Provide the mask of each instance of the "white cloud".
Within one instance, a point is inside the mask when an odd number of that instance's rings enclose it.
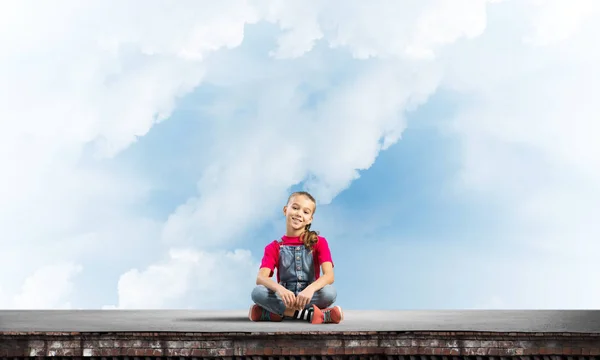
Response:
[[[1,306],[8,308],[31,309],[67,309],[72,307],[69,299],[72,295],[74,288],[72,281],[75,276],[82,271],[82,266],[70,263],[59,263],[39,268],[25,280],[19,293],[15,295],[12,301]]]
[[[1,246],[15,256],[0,266],[0,274],[16,266],[21,276],[0,278],[4,291],[17,295],[16,306],[65,306],[73,268],[51,268],[87,256],[92,249],[102,249],[103,259],[134,259],[147,241],[153,252],[134,266],[147,269],[125,271],[119,281],[119,307],[224,306],[221,299],[242,297],[236,273],[247,273],[250,285],[257,269],[253,258],[245,251],[226,253],[219,249],[238,247],[250,231],[280,210],[289,186],[305,181],[322,203],[328,203],[374,162],[380,152],[398,140],[406,125],[402,114],[426,101],[440,84],[472,95],[478,104],[459,114],[452,126],[465,143],[464,176],[466,184],[515,208],[515,215],[529,235],[528,244],[551,244],[560,251],[570,246],[563,235],[589,249],[598,232],[590,214],[597,213],[599,150],[596,139],[598,106],[593,97],[597,92],[599,52],[592,47],[598,7],[592,0],[564,8],[560,2],[454,1],[431,0],[400,3],[380,0],[365,5],[359,1],[318,2],[254,1],[129,2],[119,5],[65,1],[46,6],[27,1],[0,5],[0,152],[0,198],[5,205],[0,212]],[[227,86],[239,92],[218,111],[221,131],[206,147],[211,160],[198,183],[198,190],[162,224],[145,218],[138,210],[153,182],[118,164],[118,156],[176,108],[177,100],[213,74],[246,72],[245,63],[222,70],[229,62],[207,64],[206,59],[219,50],[239,47],[243,40],[245,27],[262,19],[282,27],[269,63],[248,63],[263,76],[227,76]],[[326,74],[335,66],[311,51],[319,42],[368,62],[357,66],[351,78],[333,84]],[[35,283],[42,273],[30,276],[24,265],[15,262],[26,254],[45,271],[55,271],[61,285],[48,304],[35,303]],[[306,82],[319,83],[326,95],[314,110],[305,109],[297,86]],[[243,102],[252,104],[255,115],[245,122],[226,117]],[[167,260],[148,266],[165,246],[185,246],[185,250],[171,250]],[[215,283],[236,283],[231,293],[211,292]],[[514,14],[515,27],[499,20],[505,14]],[[530,158],[523,158],[522,147],[531,151]],[[126,248],[116,256],[108,250]]]
[[[18,263],[16,259],[28,258],[39,267],[49,266],[56,261],[71,261],[88,254],[89,249],[82,245],[84,240],[96,248],[102,240],[107,249],[124,243],[126,248],[139,246],[141,239],[130,235],[137,226],[149,224],[136,210],[153,185],[130,170],[114,164],[110,160],[145,135],[154,124],[167,118],[174,108],[176,100],[199,84],[204,74],[203,59],[216,49],[235,47],[241,43],[245,24],[256,20],[256,13],[242,2],[180,2],[175,5],[159,1],[130,3],[115,6],[103,2],[81,3],[73,1],[63,1],[47,5],[24,1],[0,4],[0,76],[3,80],[0,84],[0,165],[4,173],[0,180],[0,199],[4,205],[0,211],[1,244],[4,252],[12,255],[0,265],[0,281],[9,293],[17,293],[30,265]],[[27,297],[19,297],[18,305],[29,306],[34,295],[29,288]],[[103,253],[109,260],[120,256]]]
[[[478,99],[458,116],[453,126],[464,138],[466,162],[465,173],[467,185],[487,191],[500,191],[501,197],[511,193],[510,201],[526,201],[540,192],[545,192],[539,199],[551,197],[562,204],[566,193],[587,198],[594,197],[598,190],[595,179],[600,179],[600,148],[595,136],[600,128],[595,119],[600,107],[594,99],[600,74],[595,65],[600,59],[600,51],[588,48],[586,57],[570,56],[582,52],[579,47],[587,43],[580,37],[541,52],[534,58],[527,47],[503,56],[494,52],[482,53],[475,42],[464,54],[484,62],[497,55],[503,60],[512,57],[512,67],[489,66],[469,72],[468,65],[457,64],[462,79],[474,73],[468,91]],[[477,41],[486,42],[486,37]],[[450,78],[450,86],[455,78]]]
[[[471,95],[474,99],[452,124],[453,128],[463,139],[464,161],[461,177],[466,194],[482,196],[502,202],[513,218],[513,228],[493,237],[519,252],[510,268],[493,277],[496,285],[489,291],[498,295],[494,303],[503,307],[595,308],[600,294],[588,286],[600,273],[591,266],[592,256],[599,250],[596,239],[600,236],[600,228],[594,215],[600,211],[600,146],[597,140],[600,106],[594,97],[598,92],[600,51],[592,45],[600,28],[593,16],[598,14],[596,2],[576,2],[568,10],[555,1],[537,2],[536,11],[527,14],[533,32],[523,34],[524,45],[515,47],[509,52],[501,51],[503,44],[492,40],[500,38],[502,29],[491,23],[489,33],[453,54],[451,74],[447,79],[447,84]],[[565,288],[558,293],[556,284],[564,284]],[[482,64],[475,67],[467,58]],[[588,293],[585,299],[573,294]],[[457,62],[459,58],[465,59],[464,63]]]
[[[118,306],[109,306],[105,308],[138,309],[149,309],[162,308],[166,306],[182,308],[226,308],[230,306],[243,308],[247,305],[251,290],[254,285],[255,273],[259,265],[251,256],[250,252],[246,250],[238,250],[231,252],[208,253],[187,249],[171,249],[167,260],[147,267],[144,271],[133,269],[122,275],[118,283],[119,301]]]
[[[322,104],[313,111],[303,111],[295,93],[289,90],[300,84],[290,81],[266,85],[271,88],[264,96],[270,102],[263,102],[263,96],[259,96],[259,123],[268,123],[276,119],[290,118],[284,123],[273,123],[268,130],[258,127],[222,140],[232,150],[217,157],[199,182],[200,197],[191,199],[168,218],[163,234],[165,241],[173,243],[200,241],[206,246],[214,246],[229,241],[240,241],[242,234],[279,211],[283,207],[288,187],[303,180],[309,175],[306,185],[322,204],[327,204],[340,192],[346,189],[358,175],[358,170],[369,169],[382,149],[397,141],[405,126],[403,109],[421,103],[434,91],[438,80],[436,69],[425,67],[427,74],[422,76],[411,74],[395,64],[383,64],[370,69],[353,80],[330,91]],[[300,136],[290,138],[288,134],[298,132]],[[278,104],[275,110],[271,102]]]
[[[319,13],[323,6],[323,3],[314,0],[302,1],[295,1],[276,0],[267,2],[267,6],[262,2],[265,19],[278,24],[280,28],[284,31],[277,39],[277,48],[269,53],[277,59],[294,58],[300,56],[309,51],[314,47],[315,42],[323,37],[323,32],[318,20]]]
[[[465,0],[455,1],[431,0],[399,3],[385,0],[377,0],[366,3],[359,1],[336,1],[325,3],[314,1],[308,3],[304,1],[286,1],[281,0],[266,3],[266,20],[278,23],[285,31],[278,39],[278,47],[273,54],[278,58],[296,57],[312,49],[316,40],[324,39],[331,47],[341,47],[349,49],[356,58],[365,59],[372,57],[428,59],[434,57],[435,51],[443,45],[450,44],[463,37],[470,38],[480,35],[485,28],[486,18],[486,4],[497,2],[488,0]]]
[[[234,47],[242,43],[244,24],[257,20],[253,9],[239,2],[180,2],[175,6],[159,1],[139,3],[132,2],[116,7],[100,2],[77,7],[76,2],[66,1],[46,7],[26,1],[12,16],[25,18],[13,31],[18,36],[3,38],[3,78],[8,79],[2,100],[3,118],[18,118],[18,122],[4,122],[3,131],[7,135],[31,136],[30,141],[46,143],[52,147],[80,146],[84,143],[96,141],[101,156],[112,156],[135,141],[136,136],[143,136],[156,121],[162,120],[171,113],[176,98],[188,92],[201,81],[204,71],[201,60],[211,52],[223,47]],[[191,5],[203,11],[192,11]],[[54,121],[42,121],[49,117]]]
[[[543,46],[566,40],[575,35],[581,30],[582,23],[591,20],[600,10],[599,2],[592,0],[575,0],[567,3],[559,0],[530,0],[535,9],[531,25],[531,33],[524,37],[525,42],[535,45]]]
[[[251,120],[258,126],[250,128],[241,135],[221,139],[227,146],[220,144],[227,152],[217,156],[213,164],[200,181],[199,196],[182,205],[168,220],[163,235],[167,242],[190,242],[202,235],[205,243],[220,244],[229,239],[233,239],[281,207],[288,187],[305,179],[308,174],[307,186],[323,204],[328,203],[358,177],[358,171],[368,169],[374,162],[379,152],[397,141],[405,126],[403,112],[424,102],[436,89],[441,71],[436,65],[414,63],[405,59],[406,52],[389,52],[385,45],[369,51],[370,56],[398,56],[397,60],[388,60],[368,66],[352,80],[328,90],[326,98],[314,111],[304,110],[296,88],[306,79],[293,75],[293,70],[281,72],[285,79],[266,80],[260,77],[255,85],[263,87],[263,94],[249,94],[258,104],[257,117]],[[319,26],[324,32],[324,40],[336,46],[340,45],[340,36],[344,36],[344,46],[351,48],[356,56],[361,57],[363,39],[358,32],[343,29],[351,25],[350,18],[370,22],[372,18],[388,16],[389,23],[383,21],[375,30],[385,30],[382,26],[392,26],[391,2],[364,8],[357,2],[345,3],[342,12],[330,12],[329,6],[319,14],[318,9],[298,11],[274,1],[266,9],[268,21],[281,23],[286,32],[275,57],[295,57],[313,47],[306,44],[318,39],[314,16],[324,20]],[[437,1],[421,3],[403,15],[409,20],[417,13],[427,18],[433,16],[448,20],[438,24],[441,28],[428,27],[429,32],[409,41],[430,50],[435,45],[454,40],[465,34],[472,36],[481,31],[486,16],[481,5],[465,15],[470,20],[478,13],[484,20],[460,22],[453,14],[441,15],[434,6]],[[409,35],[417,31],[394,17],[399,34]],[[435,36],[448,26],[452,27],[451,35],[441,40]],[[240,201],[253,205],[253,216],[248,216],[246,208]],[[382,38],[379,33],[372,33],[372,38],[389,43],[389,37]],[[328,26],[341,29],[334,33],[327,33]],[[297,49],[287,43],[298,38]],[[368,27],[360,28],[360,34],[371,31]],[[289,133],[299,133],[298,137],[290,138]],[[408,46],[409,40],[404,39],[401,46]],[[348,17],[345,11],[351,11],[354,17]],[[228,86],[235,86],[233,80],[229,79]],[[317,72],[315,77],[328,76]]]

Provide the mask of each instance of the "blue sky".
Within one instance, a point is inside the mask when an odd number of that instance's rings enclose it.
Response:
[[[600,52],[594,46],[600,8],[595,2],[572,2],[567,12],[562,2],[475,1],[452,5],[436,0],[408,3],[375,2],[367,10],[356,1],[320,3],[235,1],[180,3],[166,12],[164,2],[112,6],[63,3],[32,14],[29,2],[0,6],[0,22],[13,37],[0,37],[0,74],[5,80],[0,105],[0,126],[0,164],[9,174],[0,180],[0,196],[7,205],[0,217],[3,250],[12,255],[1,267],[0,302],[2,308],[160,308],[241,309],[250,305],[250,295],[264,246],[285,232],[281,210],[291,190],[309,189],[320,201],[313,227],[329,240],[335,261],[339,304],[348,309],[551,308],[595,308],[600,292],[588,288],[598,275],[594,260],[600,228],[594,215],[600,210],[600,160],[595,117],[600,108],[594,97],[598,90]],[[556,284],[568,284],[571,292],[556,294]]]

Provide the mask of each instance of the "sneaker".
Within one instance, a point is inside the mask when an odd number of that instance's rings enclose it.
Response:
[[[316,305],[312,305],[309,311],[311,312],[310,315],[309,321],[313,324],[321,324],[323,323],[324,315],[321,309],[319,309]]]
[[[267,310],[255,304],[250,307],[249,312],[249,319],[254,322],[261,321],[266,321],[279,322],[283,320],[283,316],[278,315]]]
[[[333,323],[337,324],[341,322],[344,318],[342,308],[339,306],[334,306],[334,307],[321,310],[323,315],[323,323]]]

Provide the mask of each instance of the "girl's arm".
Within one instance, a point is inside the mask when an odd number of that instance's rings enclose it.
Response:
[[[258,285],[262,285],[275,292],[276,292],[280,291],[283,287],[283,286],[279,284],[271,278],[271,269],[264,267],[259,270],[256,281],[257,286]]]
[[[315,281],[307,287],[316,292],[324,287],[324,286],[329,285],[334,283],[334,272],[332,262],[326,261],[321,266],[322,275]]]
[[[283,287],[271,278],[273,274],[274,270],[277,266],[278,260],[278,246],[275,241],[266,246],[264,250],[264,254],[262,259],[260,268],[257,277],[256,281],[256,285],[262,285],[275,292],[280,291]]]

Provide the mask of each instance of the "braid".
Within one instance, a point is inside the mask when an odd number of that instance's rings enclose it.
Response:
[[[307,224],[305,227],[305,230],[301,236],[305,247],[312,251],[315,245],[318,241],[318,237],[319,233],[318,231],[312,231],[310,230],[311,224]]]

